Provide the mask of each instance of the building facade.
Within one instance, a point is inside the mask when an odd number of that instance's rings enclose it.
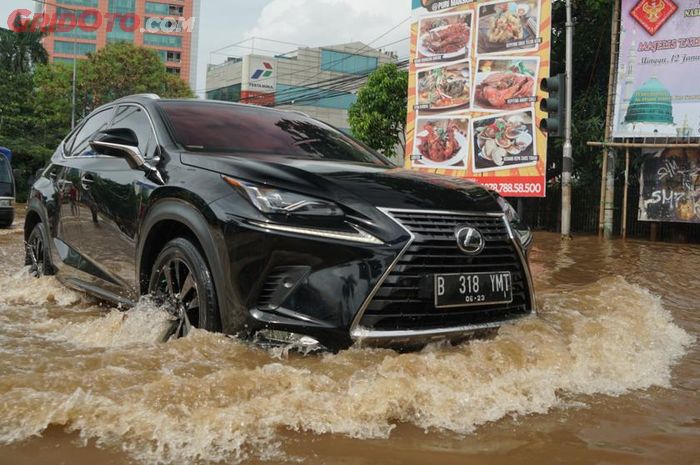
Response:
[[[110,43],[119,42],[128,42],[156,50],[165,64],[168,72],[178,75],[192,86],[196,82],[200,0],[57,0],[53,2],[37,3],[37,10],[42,13],[52,27],[51,31],[44,40],[44,45],[52,62],[72,63],[74,58],[83,59],[87,53],[95,52]]]
[[[273,56],[251,54],[230,59],[221,65],[209,65],[207,72],[206,95],[208,99],[247,103],[300,111],[349,133],[348,110],[356,100],[356,91],[366,79],[367,75],[383,64],[397,61],[395,54],[379,51],[359,42],[315,48],[301,48],[288,54]]]

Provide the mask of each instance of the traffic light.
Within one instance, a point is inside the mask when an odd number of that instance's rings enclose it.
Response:
[[[541,90],[549,94],[548,98],[543,98],[540,102],[540,109],[548,114],[547,118],[542,119],[539,128],[550,136],[557,137],[563,136],[565,120],[566,96],[565,90],[566,74],[558,74],[558,75],[542,79],[540,85]]]

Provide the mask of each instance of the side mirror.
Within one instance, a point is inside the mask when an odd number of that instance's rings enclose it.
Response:
[[[98,133],[94,139],[90,141],[90,145],[95,152],[109,156],[124,158],[132,169],[144,171],[147,178],[160,185],[164,185],[165,183],[158,169],[147,163],[143,155],[138,148],[138,139],[133,130],[127,129],[110,129]]]
[[[14,179],[16,180],[20,178],[22,174],[22,171],[18,169],[13,169],[12,171]]]
[[[143,168],[146,162],[138,147],[138,139],[134,131],[127,129],[111,129],[98,133],[94,139],[90,141],[90,145],[94,151],[100,154],[115,157],[124,158],[132,169],[139,169]]]

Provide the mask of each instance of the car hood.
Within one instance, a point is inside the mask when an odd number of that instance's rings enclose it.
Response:
[[[484,212],[500,212],[500,208],[491,194],[481,186],[465,179],[418,172],[401,168],[383,167],[366,164],[324,160],[313,160],[262,154],[239,154],[231,155],[182,153],[181,160],[183,164],[216,172],[254,183],[264,183],[275,187],[329,200],[352,207],[369,204],[376,207]]]

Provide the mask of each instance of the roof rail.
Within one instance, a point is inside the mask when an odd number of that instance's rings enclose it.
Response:
[[[150,99],[155,100],[159,100],[161,97],[158,95],[154,93],[144,93],[142,94],[137,94],[129,96],[130,97],[141,97]]]

